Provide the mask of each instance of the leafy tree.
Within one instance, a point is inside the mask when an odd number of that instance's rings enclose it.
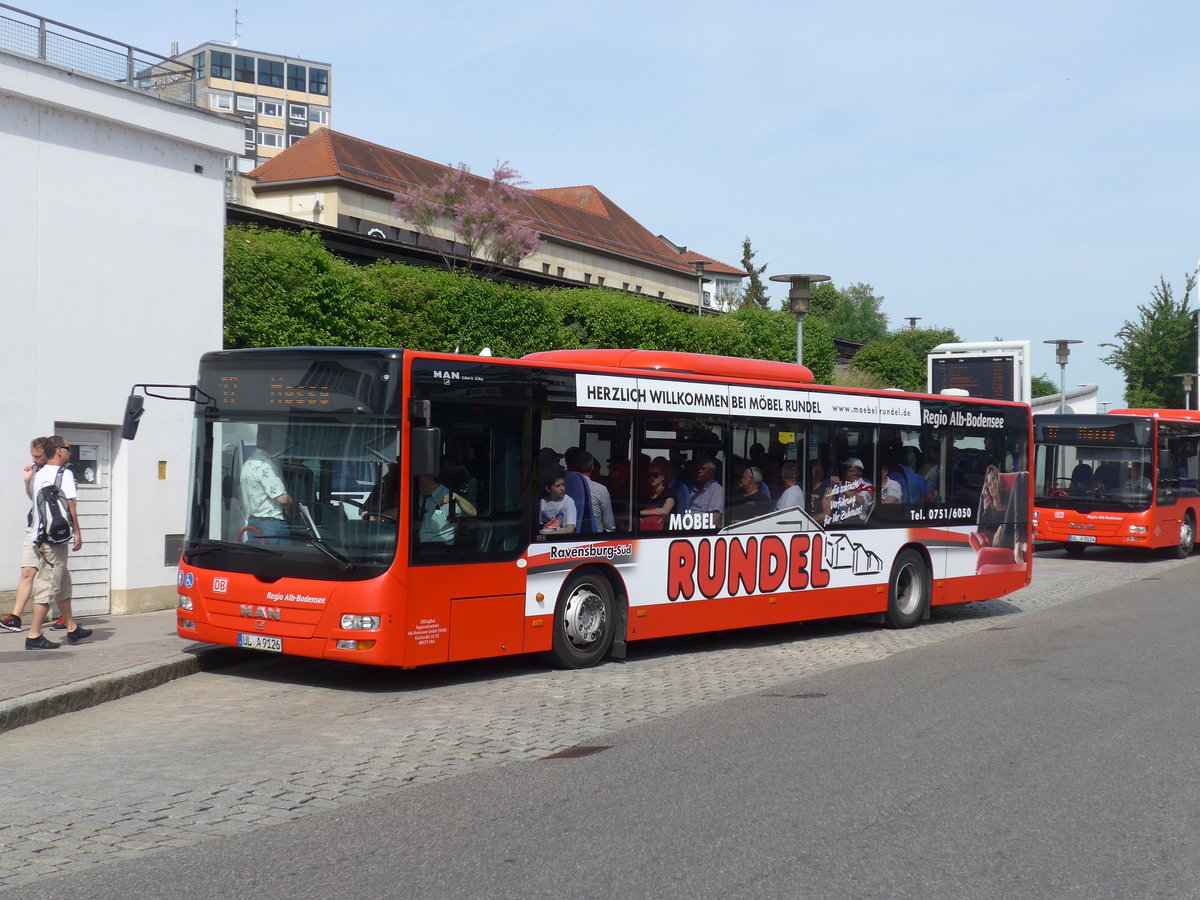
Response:
[[[1159,285],[1152,289],[1150,302],[1137,306],[1138,319],[1125,321],[1115,336],[1120,342],[1114,350],[1100,361],[1122,370],[1126,384],[1125,401],[1130,408],[1182,408],[1184,398],[1181,379],[1174,377],[1178,373],[1192,371],[1196,363],[1196,330],[1194,312],[1188,305],[1188,296],[1196,285],[1195,276],[1190,273],[1185,276],[1184,295],[1176,301],[1171,285],[1161,276]]]
[[[1059,388],[1047,375],[1043,373],[1044,374],[1031,376],[1031,389],[1032,397],[1036,398],[1053,395],[1059,393]]]
[[[841,290],[831,282],[822,282],[813,286],[809,317],[819,318],[828,323],[835,338],[866,343],[884,339],[888,332],[888,318],[880,309],[884,298],[875,296],[871,285],[857,282]]]
[[[523,193],[519,173],[506,162],[495,165],[491,179],[474,178],[465,162],[451,169],[432,187],[416,186],[395,195],[393,206],[397,216],[416,226],[419,232],[438,246],[443,246],[438,238],[437,230],[448,225],[456,240],[463,245],[469,268],[472,259],[479,258],[498,264],[516,265],[521,259],[537,250],[542,243],[538,234],[518,212],[519,202]],[[446,269],[454,269],[456,261],[449,252],[441,252]]]
[[[927,354],[939,344],[959,342],[959,337],[953,329],[902,329],[882,339],[869,342],[856,353],[851,363],[852,368],[859,371],[874,374],[889,386],[911,391],[925,391],[927,386]]]
[[[743,239],[741,265],[748,274],[748,281],[744,289],[740,304],[743,309],[758,308],[765,310],[769,308],[769,299],[766,287],[761,278],[767,267],[765,263],[761,266],[754,266],[753,259],[758,253],[751,248],[751,240],[749,236]]]

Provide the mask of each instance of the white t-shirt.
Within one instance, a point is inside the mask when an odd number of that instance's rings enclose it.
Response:
[[[897,503],[902,502],[903,496],[902,490],[899,482],[889,476],[883,482],[881,493],[881,502],[887,502],[891,501]]]
[[[47,464],[37,471],[31,481],[31,488],[34,500],[31,536],[31,541],[36,544],[36,540],[40,525],[40,510],[38,509],[37,498],[42,488],[54,484],[57,474],[61,471],[63,475],[60,487],[65,497],[69,500],[74,500],[77,496],[77,487],[73,472],[67,467]]]
[[[778,510],[784,510],[796,507],[804,508],[804,491],[798,484],[794,484],[783,491],[775,507]]]
[[[555,501],[542,498],[540,506],[540,514],[541,528],[557,531],[561,530],[568,526],[575,526],[577,521],[576,507],[573,499],[565,495],[561,500]]]

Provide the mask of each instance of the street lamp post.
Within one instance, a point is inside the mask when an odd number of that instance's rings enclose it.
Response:
[[[703,286],[704,280],[704,270],[707,264],[707,260],[702,260],[698,259],[693,261],[698,280],[698,308],[697,306],[698,317],[702,315],[702,311],[704,296]]]
[[[1071,344],[1081,343],[1083,341],[1072,339],[1054,339],[1042,341],[1046,343],[1056,345],[1056,361],[1060,368],[1060,413],[1066,413],[1065,382],[1066,367],[1069,356]]]
[[[920,320],[923,317],[915,316],[903,317],[909,322],[910,330],[915,331],[916,329],[916,322]]]
[[[1101,414],[1106,414],[1108,406],[1112,405],[1112,401],[1098,401],[1098,404],[1101,408]]]
[[[1191,409],[1190,401],[1190,397],[1194,381],[1198,377],[1196,373],[1176,373],[1175,377],[1181,378],[1184,392],[1184,409]]]
[[[790,284],[788,299],[790,309],[797,317],[797,363],[802,363],[803,349],[803,318],[809,312],[811,299],[811,284],[830,280],[830,276],[815,274],[788,274],[770,276],[771,281]]]

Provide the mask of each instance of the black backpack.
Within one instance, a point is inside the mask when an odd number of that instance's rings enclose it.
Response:
[[[38,507],[39,525],[36,541],[38,544],[47,543],[64,543],[71,540],[73,532],[68,501],[61,488],[64,471],[63,467],[59,467],[54,482],[41,488],[36,499]]]

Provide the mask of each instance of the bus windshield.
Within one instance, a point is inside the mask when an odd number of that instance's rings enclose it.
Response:
[[[1036,470],[1035,505],[1047,507],[1066,506],[1077,509],[1121,511],[1147,509],[1153,500],[1152,455],[1150,447],[1099,445],[1080,443],[1049,443],[1044,438],[1036,446]]]
[[[222,566],[237,571],[305,573],[310,577],[353,579],[377,576],[394,559],[397,537],[399,431],[395,425],[376,421],[328,421],[313,417],[281,421],[260,416],[252,420],[198,417],[196,437],[196,478],[190,510],[185,557],[220,554]]]

